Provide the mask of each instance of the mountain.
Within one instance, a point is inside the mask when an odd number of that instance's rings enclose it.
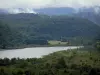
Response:
[[[74,13],[74,17],[75,16],[87,19],[95,23],[100,26],[100,20],[99,22],[100,18],[100,6],[95,6],[91,7],[83,7],[75,9],[76,8],[68,7],[54,8],[48,8],[36,9],[35,11],[39,13],[40,14],[53,15],[67,15],[72,16]]]
[[[96,7],[88,7],[80,8],[76,14],[74,15],[80,17],[85,18],[95,23],[100,26],[100,7],[98,6],[94,6]]]
[[[83,7],[83,8],[80,8],[76,10],[76,9],[73,8],[70,8],[70,7],[62,7],[62,8],[42,8],[42,9],[24,9],[24,8],[18,8],[18,9],[0,9],[0,11],[1,13],[5,13],[0,15],[0,20],[4,21],[4,22],[7,22],[7,24],[11,25],[11,27],[22,27],[22,29],[26,30],[24,29],[26,25],[26,27],[28,27],[28,28],[30,27],[31,29],[29,31],[32,30],[33,31],[33,30],[37,30],[33,32],[37,32],[38,31],[40,34],[50,34],[51,35],[52,32],[52,36],[55,36],[56,37],[55,34],[59,34],[59,38],[60,36],[68,36],[68,37],[71,37],[71,36],[83,36],[84,35],[84,36],[87,36],[89,34],[90,36],[93,35],[91,33],[93,31],[93,33],[95,32],[96,35],[96,30],[94,30],[93,28],[95,28],[96,29],[97,28],[97,31],[98,31],[97,23],[98,25],[100,24],[100,21],[99,20],[100,20],[100,15],[99,14],[100,14],[100,7],[99,6],[95,6],[95,7]],[[93,29],[91,32],[89,31],[88,30]],[[48,29],[48,31],[44,31]],[[94,26],[91,28],[91,26]],[[58,27],[58,30],[57,30],[57,27]],[[66,33],[64,34],[65,31]],[[44,13],[44,15],[42,15]],[[87,21],[86,19],[88,19]],[[52,29],[50,30],[50,28]],[[60,28],[62,28],[61,30]],[[53,31],[53,29],[55,30]],[[89,24],[86,24],[89,23]],[[88,29],[88,30],[85,30]],[[45,14],[47,14],[45,15]],[[89,21],[89,20],[91,20]],[[91,22],[91,21],[93,21]],[[93,23],[93,22],[95,22]],[[94,23],[96,23],[94,24]],[[31,27],[31,26],[33,26]],[[35,27],[36,26],[36,28]],[[46,27],[48,27],[46,28]],[[82,28],[82,27],[84,27]],[[89,27],[87,28],[87,27]],[[39,29],[39,28],[41,28]],[[86,28],[84,29],[84,28]],[[60,30],[58,31],[58,30]],[[79,30],[81,30],[79,31]],[[60,32],[60,31],[62,31]],[[48,16],[47,16],[48,15]],[[83,18],[83,19],[82,18]],[[87,25],[87,26],[86,25]],[[28,27],[29,26],[29,27]],[[86,26],[86,27],[85,26]],[[62,27],[63,27],[63,28]],[[96,27],[96,28],[95,27]],[[32,28],[33,28],[33,29]],[[34,28],[35,28],[35,29]],[[38,30],[37,29],[38,29]],[[42,29],[43,29],[43,30]],[[63,30],[62,30],[63,29]],[[68,31],[69,30],[69,31]],[[83,31],[82,31],[83,30]],[[81,31],[81,32],[80,32]],[[87,31],[88,31],[88,32]],[[56,33],[57,32],[57,33]],[[66,35],[67,34],[67,35]]]
[[[8,14],[8,11],[5,9],[0,9],[0,14]]]
[[[0,14],[12,14],[25,13],[29,13],[38,14],[36,13],[40,14],[51,15],[62,15],[71,14],[75,12],[75,9],[70,7],[63,7],[59,8],[43,8],[39,9],[25,8],[14,8],[4,9],[0,9]]]
[[[100,6],[95,6],[93,7],[83,7],[75,9],[76,8],[69,7],[65,7],[51,8],[43,8],[39,9],[27,8],[14,8],[4,9],[0,9],[0,14],[16,14],[25,13],[38,14],[42,14],[51,16],[52,15],[66,15],[79,17],[87,19],[99,25],[100,27],[100,20],[99,22],[100,18]]]
[[[49,16],[45,15],[33,14],[10,14],[6,15],[0,15],[0,20],[6,23],[12,27],[13,29],[20,30],[18,31],[25,33],[29,33],[26,35],[49,35],[53,38],[60,38],[61,36],[68,37],[84,36],[88,36],[88,37],[92,36],[96,36],[100,31],[100,27],[95,24],[92,22],[86,19],[78,18],[79,17],[63,16]]]
[[[64,15],[65,16],[51,16],[36,14],[30,13],[32,14],[26,13],[22,13],[18,14],[0,14],[0,48],[4,48],[2,49],[9,48],[14,48],[22,46],[25,47],[29,45],[47,45],[48,43],[47,39],[48,40],[65,40],[70,42],[70,44],[74,44],[75,43],[80,45],[81,44],[86,44],[90,43],[90,40],[97,36],[100,32],[100,27],[92,22],[86,19],[81,18],[77,17]]]
[[[67,14],[72,14],[76,12],[77,11],[73,8],[69,7],[60,7],[58,8],[47,8],[35,9],[35,11],[41,14],[52,15],[67,15],[65,14],[69,15]]]

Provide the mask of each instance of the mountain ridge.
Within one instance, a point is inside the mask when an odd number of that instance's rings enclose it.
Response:
[[[96,34],[96,31],[99,30],[100,27],[97,27],[99,26],[90,21],[89,20],[76,17],[66,16],[49,16],[45,15],[33,14],[10,14],[8,15],[0,15],[0,20],[1,20],[6,23],[12,27],[17,28],[21,28],[22,30],[24,26],[26,30],[28,28],[29,28],[28,31],[33,31],[33,33],[35,29],[35,32],[38,32],[42,34],[42,33],[45,34],[43,33],[47,34],[51,34],[52,32],[52,36],[55,36],[56,38],[55,34],[59,34],[59,36],[67,36],[68,34],[69,38],[71,36],[78,36],[87,35],[91,35],[92,37],[93,33]]]
[[[100,26],[100,20],[99,22],[100,18],[100,14],[99,16],[100,12],[100,6],[96,6],[92,7],[86,7],[76,8],[78,9],[70,7],[65,7],[51,8],[43,8],[39,9],[27,8],[12,8],[4,9],[0,9],[0,14],[18,14],[25,13],[23,14],[27,13],[28,15],[28,13],[33,14],[42,14],[51,16],[54,15],[59,15],[57,16],[61,15],[65,15],[79,17],[87,19],[91,21]]]

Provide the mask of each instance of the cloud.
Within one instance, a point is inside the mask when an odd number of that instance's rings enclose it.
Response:
[[[25,9],[19,8],[21,9],[7,9],[8,13],[14,14],[21,13],[32,13],[37,14],[37,12],[36,12],[32,9],[27,8]]]
[[[38,8],[51,7],[74,7],[87,6],[95,6],[100,5],[100,0],[0,0],[0,8],[20,8],[18,7],[23,8]]]

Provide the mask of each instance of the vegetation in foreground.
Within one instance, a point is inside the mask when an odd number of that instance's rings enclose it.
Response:
[[[35,58],[21,59],[17,58],[7,59],[9,58],[0,59],[0,75],[100,75],[100,52],[88,49],[89,50],[85,49],[78,49],[80,50],[75,50],[61,51],[50,54],[46,56],[43,56],[43,58]]]

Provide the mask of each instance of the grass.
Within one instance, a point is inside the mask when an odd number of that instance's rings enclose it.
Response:
[[[59,58],[64,57],[65,60],[67,65],[73,64],[80,65],[88,65],[92,67],[99,67],[100,69],[100,52],[96,50],[88,50],[84,49],[86,50],[82,49],[78,49],[80,50],[74,50],[62,51],[56,52],[46,56],[43,56],[48,59],[49,59],[49,61],[53,59],[54,57],[55,60]]]
[[[51,40],[47,42],[51,45],[67,45],[68,43],[69,42],[65,42],[54,40],[51,41]]]

